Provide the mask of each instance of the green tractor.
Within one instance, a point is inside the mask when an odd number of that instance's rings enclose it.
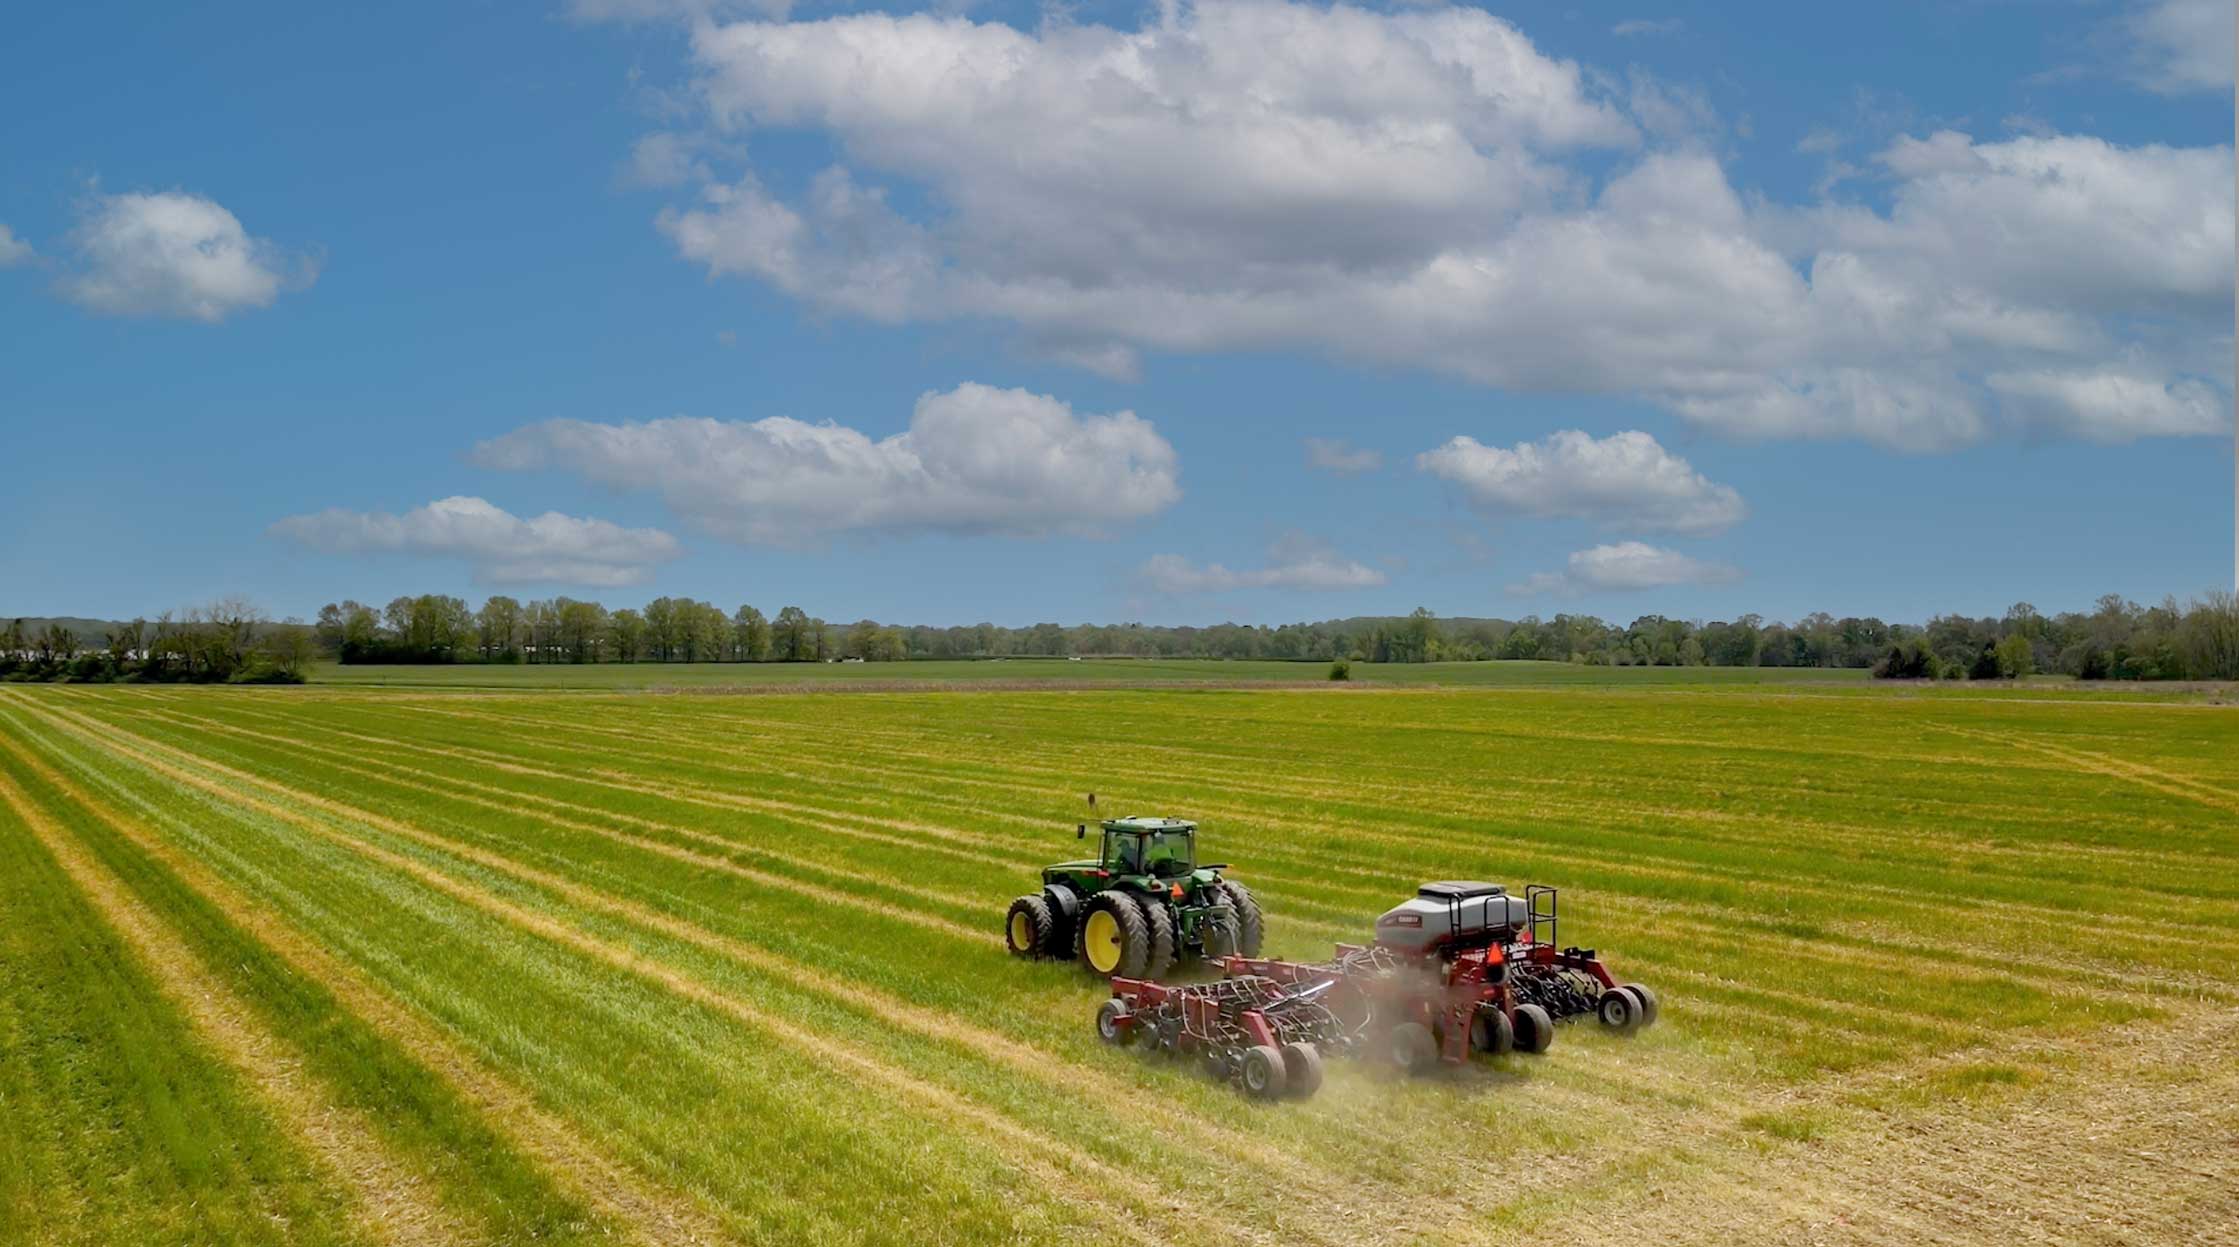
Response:
[[[1181,959],[1237,954],[1258,956],[1263,941],[1264,920],[1254,896],[1242,883],[1221,878],[1226,864],[1200,864],[1195,857],[1196,823],[1158,816],[1103,820],[1101,857],[1044,867],[1041,892],[1015,899],[1006,918],[1006,941],[1013,955],[1036,959],[1077,959],[1093,978],[1157,979]],[[1084,839],[1089,825],[1081,824],[1076,835]]]

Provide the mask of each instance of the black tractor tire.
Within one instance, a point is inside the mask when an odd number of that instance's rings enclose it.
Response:
[[[1287,1094],[1298,1099],[1311,1098],[1320,1088],[1323,1081],[1323,1064],[1319,1050],[1309,1043],[1292,1042],[1282,1045],[1281,1052],[1285,1068]]]
[[[1120,1020],[1130,1014],[1126,1004],[1117,997],[1106,1001],[1098,1010],[1095,1020],[1097,1033],[1104,1042],[1117,1046],[1125,1046],[1135,1042],[1139,1038],[1136,1026],[1121,1024]]]
[[[1243,883],[1225,879],[1221,885],[1237,915],[1236,951],[1243,956],[1255,958],[1260,955],[1264,939],[1264,915],[1255,897]]]
[[[1095,897],[1084,907],[1075,937],[1075,953],[1089,976],[1102,981],[1110,977],[1143,978],[1150,950],[1150,934],[1142,906],[1132,896],[1118,892],[1104,892]],[[1110,938],[1117,943],[1116,955],[1102,966],[1091,954],[1090,942],[1104,925],[1098,919],[1108,914],[1113,932]]]
[[[1287,1069],[1282,1052],[1275,1047],[1261,1045],[1248,1048],[1242,1058],[1239,1081],[1244,1092],[1252,1098],[1265,1100],[1278,1098],[1283,1095],[1287,1086]]]
[[[1387,1039],[1386,1050],[1392,1066],[1402,1074],[1421,1076],[1429,1073],[1439,1063],[1439,1049],[1435,1038],[1428,1027],[1418,1022],[1407,1022],[1394,1027]]]
[[[1473,1014],[1470,1030],[1470,1045],[1472,1050],[1486,1056],[1506,1055],[1514,1050],[1516,1039],[1515,1030],[1507,1015],[1495,1005],[1481,1005]]]
[[[1539,1005],[1529,1003],[1516,1006],[1512,1018],[1515,1051],[1536,1054],[1545,1052],[1551,1044],[1554,1036],[1554,1024],[1549,1014]]]
[[[1041,895],[1020,896],[1013,901],[1006,916],[1005,930],[1007,947],[1014,956],[1031,959],[1042,959],[1052,956],[1054,925],[1050,910]]]
[[[1658,1018],[1659,1008],[1657,997],[1649,988],[1638,984],[1627,984],[1621,989],[1631,993],[1637,997],[1641,1006],[1639,1026],[1644,1028],[1654,1025]]]
[[[1167,904],[1155,897],[1136,898],[1145,918],[1149,936],[1148,950],[1143,978],[1160,979],[1170,970],[1176,959],[1176,934],[1173,912]]]
[[[1052,926],[1046,957],[1053,960],[1070,960],[1074,954],[1079,903],[1070,891],[1057,886],[1044,888],[1041,898],[1051,916]],[[1067,914],[1070,905],[1073,916]]]
[[[1605,1029],[1620,1032],[1630,1032],[1640,1023],[1641,1009],[1639,999],[1624,988],[1620,987],[1604,991],[1596,1000],[1595,1011],[1597,1017]]]

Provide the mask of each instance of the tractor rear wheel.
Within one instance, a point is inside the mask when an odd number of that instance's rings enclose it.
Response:
[[[1641,1008],[1639,1025],[1644,1028],[1653,1025],[1658,1017],[1658,999],[1651,990],[1638,984],[1627,984],[1621,989],[1631,993],[1638,998]]]
[[[1540,1005],[1528,1003],[1516,1006],[1512,1017],[1515,1050],[1528,1053],[1544,1053],[1551,1044],[1554,1036],[1554,1024],[1549,1014]]]
[[[1638,1023],[1642,1012],[1638,998],[1624,988],[1620,987],[1604,991],[1596,1001],[1595,1012],[1602,1025],[1607,1029],[1623,1032],[1632,1030]]]
[[[1053,956],[1052,942],[1053,920],[1046,902],[1038,894],[1018,897],[1011,905],[1006,918],[1006,942],[1010,952],[1019,957],[1037,959]]]
[[[1406,1022],[1395,1027],[1387,1039],[1387,1054],[1394,1068],[1404,1074],[1418,1076],[1428,1073],[1438,1062],[1438,1048],[1435,1038],[1428,1027],[1418,1022]]]
[[[1323,1064],[1319,1050],[1309,1043],[1292,1042],[1282,1045],[1281,1052],[1285,1068],[1287,1094],[1298,1099],[1310,1098],[1319,1090],[1323,1081]]]
[[[1173,912],[1163,901],[1155,897],[1136,899],[1145,917],[1149,938],[1146,962],[1143,977],[1158,979],[1164,976],[1174,963],[1176,952],[1176,936]]]
[[[1260,955],[1264,938],[1264,916],[1259,904],[1246,886],[1233,880],[1224,880],[1221,885],[1237,915],[1236,951],[1246,957],[1255,958]]]
[[[1287,1072],[1282,1052],[1273,1047],[1259,1044],[1248,1049],[1242,1059],[1240,1077],[1243,1090],[1255,1099],[1273,1099],[1282,1095],[1287,1085]]]
[[[1482,1005],[1473,1014],[1470,1030],[1470,1045],[1473,1051],[1490,1056],[1504,1055],[1514,1050],[1516,1039],[1515,1030],[1507,1015],[1495,1005]]]
[[[1088,974],[1101,980],[1112,976],[1142,978],[1148,960],[1150,936],[1143,909],[1132,896],[1117,892],[1105,892],[1092,899],[1084,910],[1076,938],[1076,952]]]

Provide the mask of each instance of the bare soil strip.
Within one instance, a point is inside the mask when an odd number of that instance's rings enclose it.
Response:
[[[159,862],[295,971],[322,984],[346,1008],[444,1080],[497,1133],[529,1157],[567,1192],[627,1230],[632,1241],[666,1247],[691,1247],[728,1240],[716,1221],[697,1205],[654,1190],[616,1163],[585,1148],[575,1127],[537,1107],[530,1096],[487,1069],[434,1024],[311,941],[272,908],[229,883],[23,748],[1,736],[0,743],[41,777]]]
[[[480,1241],[436,1197],[427,1178],[389,1152],[364,1116],[330,1098],[281,1040],[256,1022],[252,1011],[204,966],[160,920],[133,897],[10,779],[0,772],[0,799],[15,811],[103,919],[126,942],[161,991],[188,1018],[198,1036],[253,1089],[285,1131],[349,1190],[360,1226],[376,1241],[403,1244],[456,1244]]]
[[[1040,1133],[959,1094],[864,1053],[841,1040],[775,1017],[634,951],[609,944],[568,925],[453,878],[411,858],[382,849],[294,811],[243,793],[241,785],[253,786],[341,818],[351,819],[545,886],[581,903],[659,927],[670,924],[706,939],[718,938],[658,914],[608,898],[567,881],[389,819],[190,755],[183,760],[233,781],[231,785],[208,779],[150,755],[179,752],[118,728],[96,736],[101,727],[69,712],[53,712],[80,721],[85,735],[150,771],[328,839],[411,876],[433,889],[528,931],[636,975],[770,1035],[842,1073],[871,1080],[935,1112],[1016,1144],[1010,1160],[1041,1179],[1045,1188],[1129,1239],[1149,1243],[1214,1234],[1219,1241],[1259,1240],[1259,1232],[1207,1213],[1056,1138]],[[1141,1213],[1189,1213],[1160,1226],[1156,1234],[1110,1202],[1114,1192],[1125,1192]],[[143,747],[138,752],[114,738],[123,737]]]

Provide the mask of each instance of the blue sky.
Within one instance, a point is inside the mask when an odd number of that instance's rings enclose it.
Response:
[[[901,622],[1280,621],[1431,608],[1444,615],[1928,613],[2189,593],[2228,582],[2233,562],[2231,12],[2228,2],[1380,7],[991,4],[926,10],[588,0],[575,6],[279,7],[51,6],[19,16],[0,62],[0,435],[12,468],[0,500],[0,611],[130,616],[244,592],[278,616],[415,591],[595,596],[619,606],[664,593]]]

